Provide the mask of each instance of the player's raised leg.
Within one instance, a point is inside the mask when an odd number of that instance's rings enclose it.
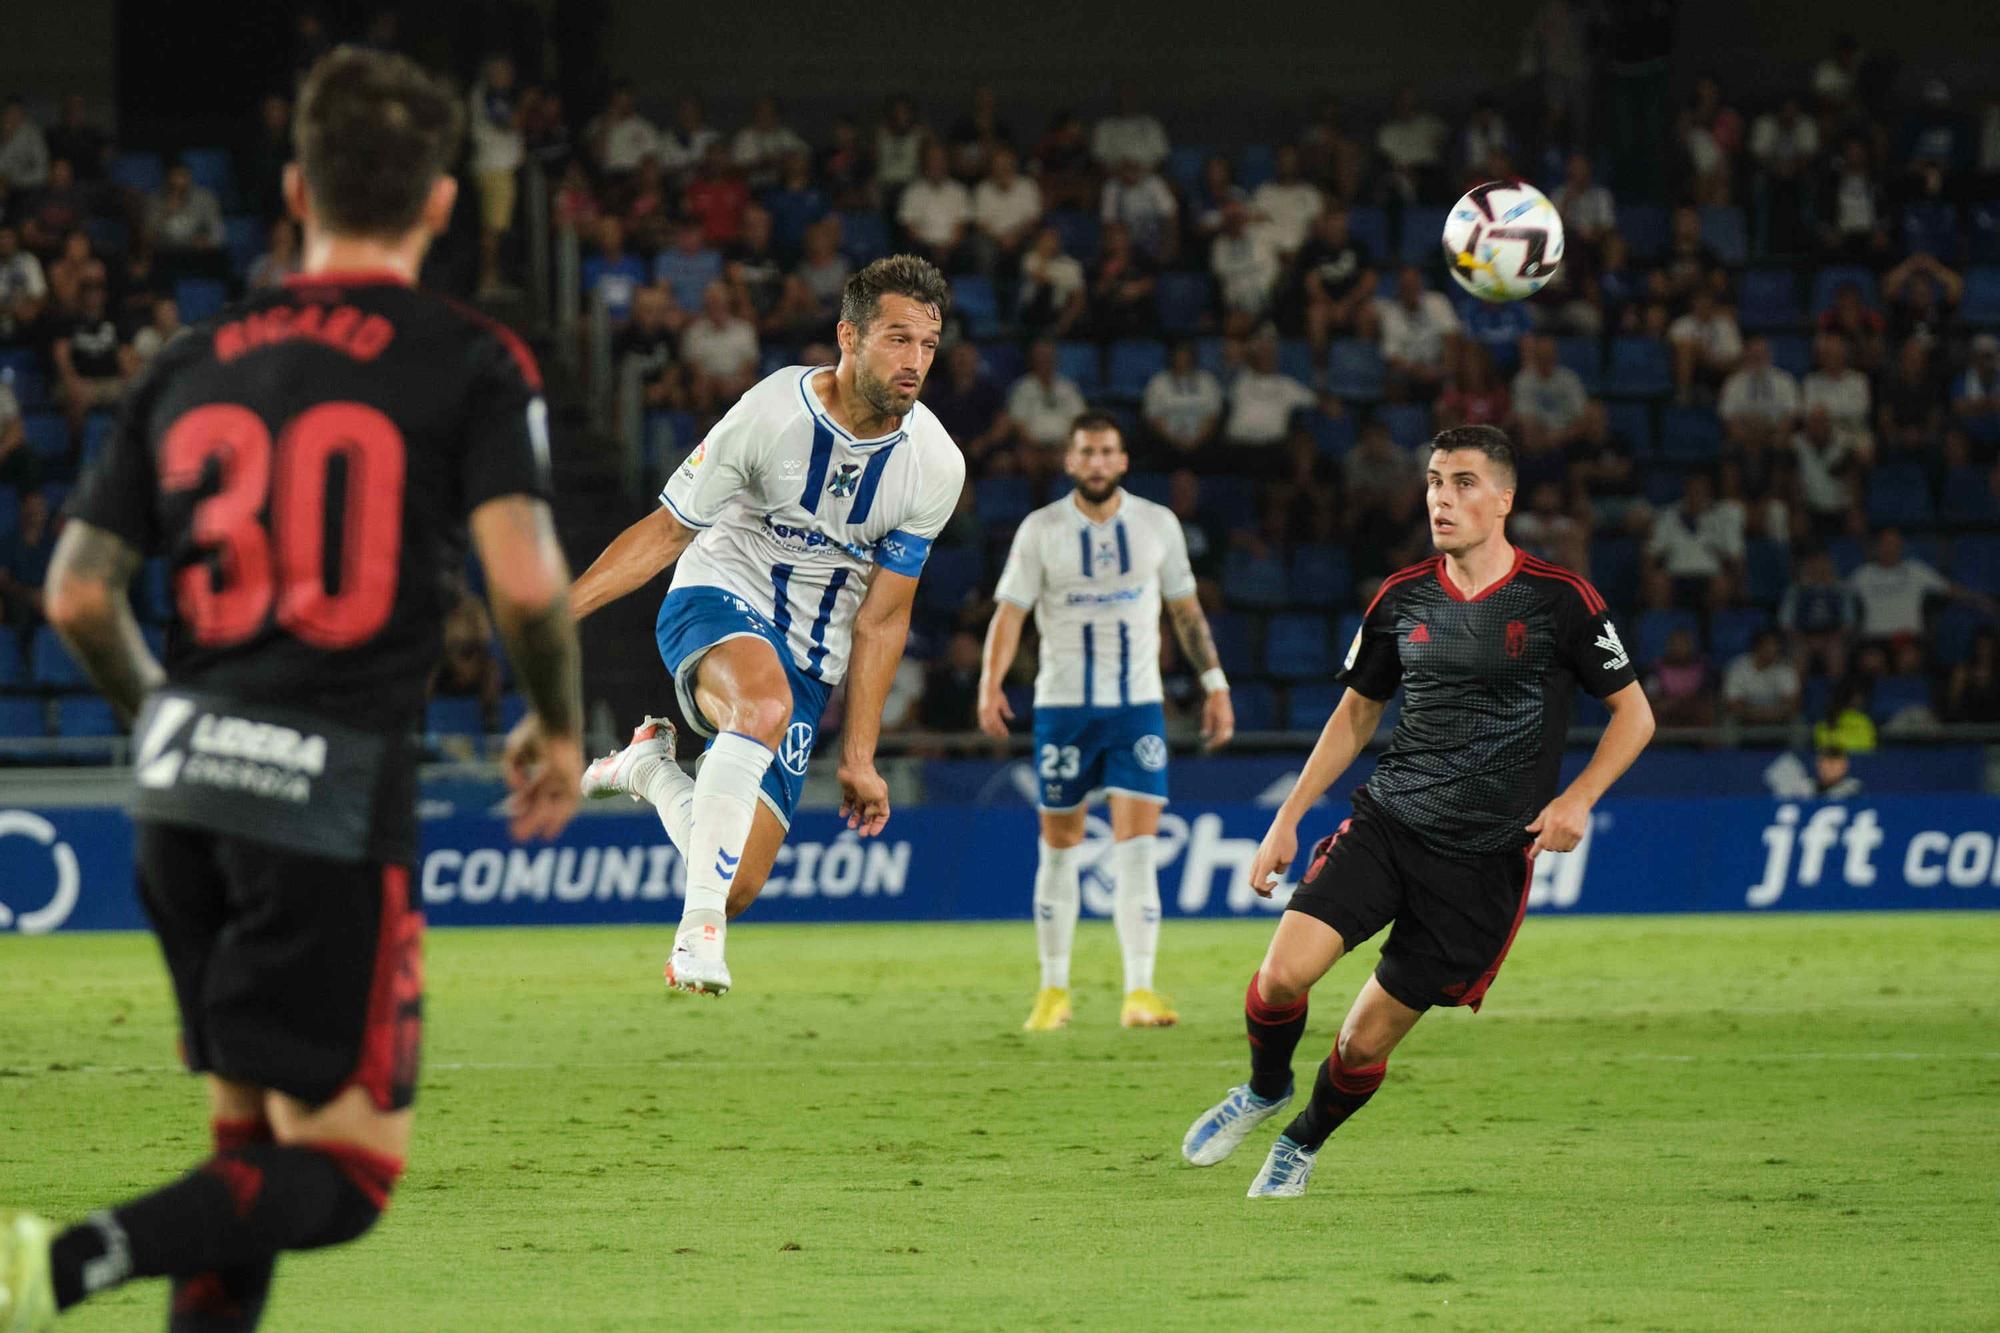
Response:
[[[1071,956],[1080,906],[1079,864],[1086,826],[1086,814],[1082,807],[1065,811],[1042,810],[1033,904],[1041,980],[1031,1013],[1023,1025],[1027,1031],[1051,1031],[1066,1026],[1073,1014],[1069,992]]]
[[[1161,915],[1156,858],[1156,841],[1161,803],[1148,797],[1114,793],[1109,799],[1114,841],[1112,855],[1115,870],[1113,918],[1123,960],[1124,996],[1120,1018],[1121,1025],[1130,1028],[1174,1026],[1179,1020],[1170,1000],[1154,988]]]

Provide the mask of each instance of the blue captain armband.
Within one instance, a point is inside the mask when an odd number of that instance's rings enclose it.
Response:
[[[897,530],[890,532],[877,542],[873,550],[873,560],[885,569],[910,577],[917,577],[921,572],[932,546],[932,539]]]

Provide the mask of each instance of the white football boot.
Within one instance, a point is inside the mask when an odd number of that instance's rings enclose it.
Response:
[[[696,994],[719,996],[731,988],[731,977],[723,952],[723,931],[715,926],[701,926],[687,930],[676,941],[664,971],[665,982],[670,989]]]
[[[623,793],[639,802],[647,798],[633,786],[633,778],[644,762],[655,759],[670,763],[676,760],[677,732],[671,722],[664,718],[648,716],[635,729],[627,746],[595,760],[584,770],[580,789],[586,799],[600,799]]]
[[[1184,1159],[1194,1166],[1205,1167],[1218,1164],[1230,1156],[1254,1128],[1286,1108],[1294,1094],[1290,1085],[1278,1099],[1268,1101],[1256,1095],[1247,1083],[1231,1089],[1225,1099],[1199,1117],[1185,1134],[1182,1149]]]

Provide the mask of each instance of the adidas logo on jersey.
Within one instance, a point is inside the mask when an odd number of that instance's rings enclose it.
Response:
[[[1603,633],[1596,637],[1595,646],[1609,654],[1603,668],[1607,671],[1621,670],[1629,666],[1629,656],[1611,621],[1607,618],[1603,623]]]
[[[1406,639],[1409,644],[1421,644],[1430,642],[1430,637],[1426,624],[1419,623]]]

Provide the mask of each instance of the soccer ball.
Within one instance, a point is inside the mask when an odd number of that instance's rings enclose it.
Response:
[[[1447,267],[1460,287],[1482,300],[1496,303],[1524,299],[1541,289],[1556,273],[1564,252],[1564,230],[1556,207],[1534,187],[1521,181],[1483,183],[1465,194],[1448,213],[1441,239]]]

